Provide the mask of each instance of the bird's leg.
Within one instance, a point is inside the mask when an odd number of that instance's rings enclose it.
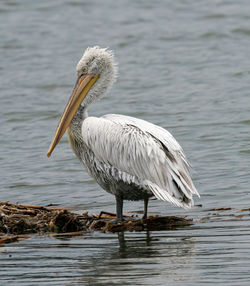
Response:
[[[116,198],[116,222],[122,221],[123,219],[123,199],[121,195],[117,195],[115,196]]]
[[[147,197],[145,198],[144,199],[144,214],[142,218],[142,219],[146,219],[147,217],[148,202],[149,198]]]

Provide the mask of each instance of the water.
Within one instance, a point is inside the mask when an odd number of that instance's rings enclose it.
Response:
[[[91,213],[97,213],[102,210],[115,211],[114,198],[100,189],[84,171],[72,152],[65,136],[49,160],[45,157],[59,117],[70,94],[76,77],[75,66],[87,46],[98,45],[114,49],[119,66],[119,78],[109,95],[91,107],[90,114],[98,116],[107,113],[119,113],[143,118],[168,129],[182,145],[193,167],[193,178],[202,199],[196,199],[196,204],[202,204],[202,208],[196,207],[188,214],[197,221],[202,217],[210,216],[208,220],[183,229],[172,231],[145,233],[106,234],[94,233],[72,238],[62,239],[44,236],[35,236],[27,240],[0,248],[0,285],[200,285],[204,284],[229,285],[250,285],[249,211],[237,214],[236,210],[249,207],[250,198],[249,191],[249,120],[250,63],[249,58],[250,34],[250,4],[248,0],[236,1],[217,0],[208,2],[188,0],[170,1],[82,1],[78,0],[50,1],[6,1],[0,2],[0,55],[0,102],[1,106],[0,127],[0,200],[44,205],[57,202],[62,206],[69,206],[79,211],[87,210]],[[174,215],[186,213],[161,201],[151,201],[149,208],[150,214]],[[125,203],[125,211],[142,210],[143,202]],[[231,206],[232,210],[216,213],[201,210]]]

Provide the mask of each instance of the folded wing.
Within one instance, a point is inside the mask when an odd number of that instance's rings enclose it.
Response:
[[[188,208],[192,206],[193,202],[192,195],[194,194],[199,195],[192,182],[189,172],[189,166],[184,153],[181,147],[171,134],[167,130],[143,120],[126,116],[113,114],[109,114],[99,118],[89,117],[83,121],[82,132],[83,139],[87,146],[92,150],[99,161],[109,164],[122,171],[137,177],[142,181],[145,187],[149,188],[158,199],[164,200],[181,207]]]

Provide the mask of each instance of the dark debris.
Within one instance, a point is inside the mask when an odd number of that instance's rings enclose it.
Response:
[[[164,217],[155,216],[144,219],[136,219],[132,216],[128,215],[126,220],[118,223],[114,222],[115,214],[102,212],[98,216],[90,215],[86,212],[82,214],[73,213],[64,208],[53,208],[31,205],[24,205],[14,204],[10,202],[0,202],[0,245],[5,243],[17,241],[25,238],[24,234],[38,233],[42,234],[47,233],[60,233],[64,234],[81,233],[89,231],[114,232],[129,231],[139,231],[148,230],[152,231],[157,230],[167,230],[176,228],[176,227],[189,225],[193,223],[192,219],[187,219],[183,217],[168,216]]]

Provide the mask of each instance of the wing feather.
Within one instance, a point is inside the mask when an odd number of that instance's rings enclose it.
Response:
[[[192,182],[189,172],[189,165],[181,146],[167,130],[143,120],[131,117],[120,115],[110,114],[100,118],[90,117],[84,120],[82,127],[82,132],[83,140],[94,153],[98,160],[105,162],[126,173],[140,178],[145,186],[151,190],[158,199],[168,201],[176,206],[189,207],[193,204],[192,194],[199,195]]]

